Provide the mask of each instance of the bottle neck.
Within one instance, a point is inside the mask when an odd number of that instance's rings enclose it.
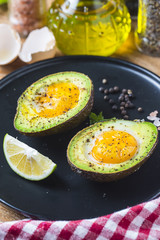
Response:
[[[64,1],[64,2],[61,6],[61,10],[66,14],[73,15],[74,13],[78,14],[78,13],[86,15],[91,14],[96,14],[102,12],[106,12],[111,13],[115,10],[117,6],[120,2],[120,0],[66,0],[68,1]]]

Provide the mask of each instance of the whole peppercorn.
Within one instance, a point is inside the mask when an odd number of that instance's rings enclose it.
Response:
[[[125,96],[125,101],[129,101],[129,97],[127,93]]]
[[[119,92],[120,88],[118,86],[114,86],[114,88],[113,88],[115,93]]]
[[[106,94],[104,97],[105,102],[106,101],[110,100],[109,99],[109,98]]]
[[[122,101],[120,104],[120,106],[125,106],[125,102]]]
[[[114,89],[113,88],[109,88],[109,93],[114,93]]]
[[[104,94],[108,94],[109,92],[108,88],[107,90],[106,88],[104,91]]]
[[[127,113],[127,111],[126,110],[122,110],[121,113],[122,115],[126,115]]]
[[[124,101],[124,95],[121,94],[118,98],[119,103],[120,102]]]
[[[103,87],[99,87],[99,91],[103,93],[104,92],[104,88]]]
[[[105,84],[107,84],[108,80],[107,82],[107,79],[103,78],[105,79],[102,79],[102,83]]]
[[[139,111],[137,112],[143,112],[143,108],[141,107],[140,106],[137,110]]]
[[[120,109],[121,111],[125,109],[124,106],[120,106]]]
[[[128,89],[127,92],[128,94],[132,94],[132,90],[130,89]]]
[[[127,89],[122,89],[122,93],[126,94],[127,93]]]
[[[129,118],[129,116],[128,115],[125,115],[124,114],[123,119],[128,120]]]
[[[109,102],[112,106],[115,102],[113,99],[110,99]]]
[[[125,108],[129,108],[129,104],[127,102],[125,105]]]
[[[118,108],[118,107],[115,103],[112,107],[113,110],[117,110]]]
[[[130,108],[134,108],[134,104],[131,102],[129,103],[128,104],[129,109]]]

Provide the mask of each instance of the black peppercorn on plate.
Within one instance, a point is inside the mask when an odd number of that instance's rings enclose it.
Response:
[[[62,220],[71,220],[96,217],[108,214],[113,212],[148,200],[159,194],[160,184],[159,179],[160,165],[159,161],[160,157],[159,144],[151,157],[138,171],[127,177],[116,182],[106,183],[100,183],[87,180],[71,171],[70,167],[67,162],[66,152],[67,146],[72,137],[80,130],[89,125],[89,118],[76,128],[66,133],[43,137],[31,137],[22,135],[15,130],[13,125],[13,121],[16,111],[17,101],[19,97],[30,84],[47,75],[59,72],[70,71],[75,71],[83,73],[87,75],[92,79],[94,87],[94,103],[92,111],[97,114],[101,112],[106,119],[115,117],[119,119],[123,118],[131,120],[138,119],[142,119],[147,120],[148,115],[155,110],[160,111],[159,99],[160,99],[160,78],[148,70],[138,66],[118,59],[92,56],[73,56],[56,58],[35,63],[24,67],[12,73],[0,81],[0,108],[1,116],[0,127],[1,131],[0,138],[0,183],[0,198],[2,202],[27,215],[36,217],[41,219]],[[46,179],[40,182],[34,182],[28,181],[15,174],[8,165],[3,154],[3,139],[6,133],[18,138],[21,141],[38,150],[39,152],[53,160],[57,165],[56,171]]]

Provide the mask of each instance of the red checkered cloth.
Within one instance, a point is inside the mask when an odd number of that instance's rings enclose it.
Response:
[[[160,198],[157,199],[132,207],[119,211],[109,215],[92,219],[81,220],[75,221],[50,221],[28,220],[15,221],[11,222],[0,223],[0,240],[15,240],[13,239],[22,240],[52,240],[56,239],[61,240],[83,240],[81,239],[88,240],[104,240],[108,239],[117,240],[125,239],[123,240],[131,240],[135,239],[142,240],[153,240],[160,239]]]

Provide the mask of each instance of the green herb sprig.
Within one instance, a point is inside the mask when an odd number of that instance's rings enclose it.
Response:
[[[91,112],[89,116],[90,124],[91,125],[97,122],[103,121],[104,119],[103,113],[101,111],[98,115],[92,112]]]

